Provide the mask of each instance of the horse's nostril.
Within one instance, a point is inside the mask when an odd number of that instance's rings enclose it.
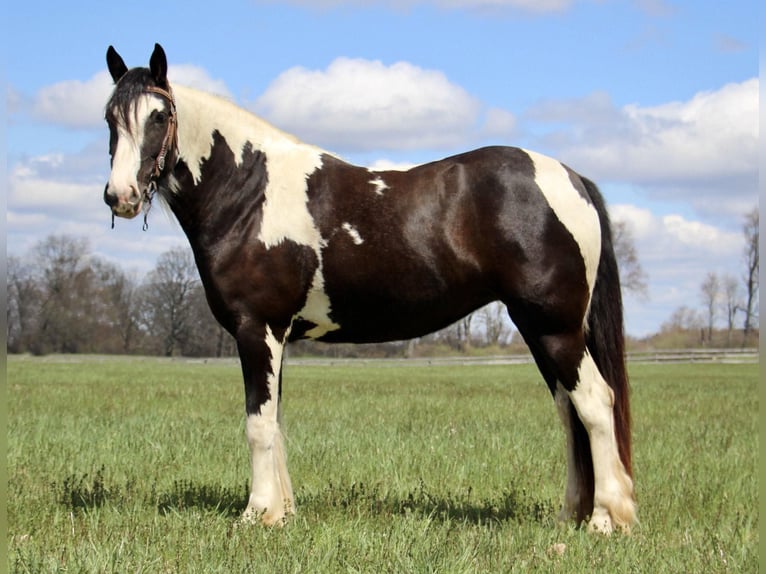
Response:
[[[107,183],[104,190],[104,200],[106,204],[110,207],[114,207],[118,203],[118,199],[115,195],[109,194],[108,190],[109,186]]]

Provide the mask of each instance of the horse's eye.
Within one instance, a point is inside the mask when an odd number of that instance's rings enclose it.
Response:
[[[158,124],[163,124],[167,121],[168,114],[164,112],[156,112],[154,115],[154,122]]]

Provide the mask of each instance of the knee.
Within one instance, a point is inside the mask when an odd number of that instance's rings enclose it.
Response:
[[[257,415],[248,415],[246,422],[246,434],[249,446],[252,448],[269,449],[273,448],[277,436],[279,431],[278,423],[275,421],[268,420],[261,416]]]

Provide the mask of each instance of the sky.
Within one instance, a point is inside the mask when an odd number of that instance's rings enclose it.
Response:
[[[116,221],[115,230],[101,196],[109,174],[108,135],[102,112],[112,86],[105,65],[106,48],[113,44],[129,67],[147,66],[155,41],[167,51],[170,81],[219,93],[281,128],[357,164],[382,168],[418,164],[489,144],[514,145],[551,155],[600,185],[614,220],[625,221],[632,231],[639,259],[649,279],[647,296],[625,296],[626,331],[637,338],[656,332],[680,306],[702,310],[700,287],[708,272],[743,277],[743,215],[758,205],[759,133],[759,9],[756,1],[653,0],[255,0],[182,3],[135,0],[119,4],[91,0],[76,2],[12,2],[6,9],[6,221],[8,254],[23,256],[50,233],[88,236],[92,252],[142,277],[164,251],[187,242],[177,223],[159,209],[150,214],[148,231],[141,231],[142,219]]]

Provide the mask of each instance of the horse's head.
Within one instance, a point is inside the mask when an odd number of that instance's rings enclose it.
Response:
[[[170,86],[167,79],[167,62],[164,50],[157,43],[150,60],[150,67],[128,69],[120,55],[110,45],[106,57],[109,71],[115,83],[115,89],[106,106],[105,116],[110,132],[109,151],[111,158],[111,174],[104,192],[104,199],[114,215],[131,219],[139,214],[145,201],[150,200],[157,183],[172,167],[171,159],[176,155],[176,115],[175,104]]]

